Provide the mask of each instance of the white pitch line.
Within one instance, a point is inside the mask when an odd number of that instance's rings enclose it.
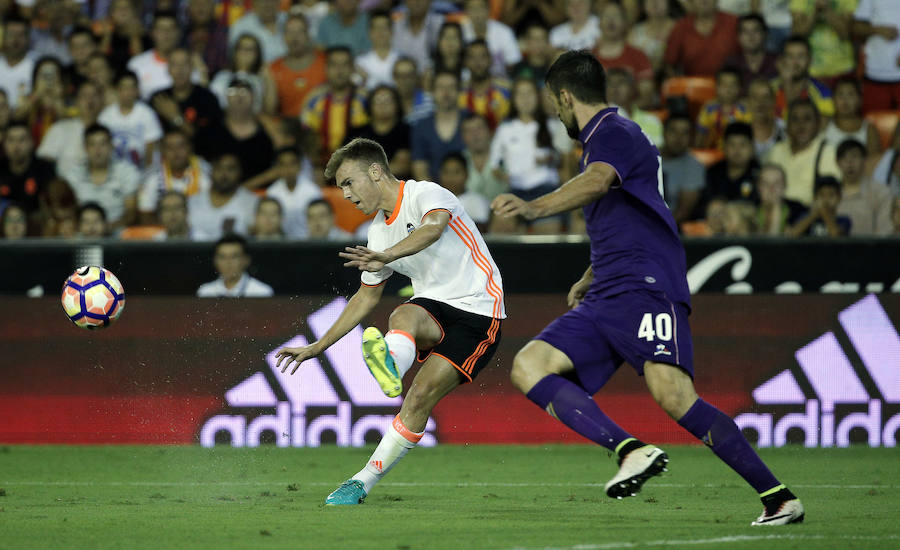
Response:
[[[295,480],[261,481],[190,481],[180,482],[158,481],[69,481],[5,480],[0,483],[10,486],[121,486],[127,487],[182,486],[267,486],[296,483],[307,486],[330,486],[340,482],[307,482]],[[406,487],[446,487],[455,488],[504,487],[589,488],[603,487],[603,484],[593,483],[507,482],[413,482],[387,481],[379,484],[383,486]],[[900,485],[856,484],[792,484],[791,488],[806,489],[841,489],[845,490],[868,489],[900,489]],[[680,489],[701,488],[705,489],[712,488],[739,488],[741,485],[653,483],[647,487]]]
[[[900,540],[900,536],[895,535],[881,536],[842,536],[775,534],[769,535],[741,535],[702,539],[674,540],[662,540],[642,542],[616,542],[596,544],[581,544],[563,547],[514,547],[509,550],[612,550],[629,548],[717,544],[777,540],[832,540],[836,539],[851,541],[877,541]]]

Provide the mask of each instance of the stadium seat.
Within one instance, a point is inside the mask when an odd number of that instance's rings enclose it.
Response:
[[[714,77],[707,77],[697,76],[695,77],[683,76],[667,78],[662,84],[661,93],[661,99],[664,106],[667,102],[668,98],[682,96],[687,99],[689,106],[691,118],[695,118],[703,104],[716,97],[716,86]]]
[[[718,149],[691,149],[691,154],[706,167],[708,167],[724,158],[724,153]]]
[[[881,146],[885,149],[890,147],[896,127],[900,118],[900,111],[894,110],[883,110],[879,111],[873,111],[866,114],[864,118],[876,127],[881,141]]]
[[[164,230],[163,226],[151,225],[137,225],[124,228],[118,236],[123,240],[153,240],[158,235],[162,234]]]

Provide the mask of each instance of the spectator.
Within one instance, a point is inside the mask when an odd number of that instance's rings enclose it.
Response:
[[[669,35],[664,59],[668,75],[681,74],[692,76],[713,76],[724,64],[726,59],[737,51],[737,20],[735,16],[718,11],[717,6],[718,0],[695,0],[693,13],[679,20]]]
[[[509,68],[520,61],[522,57],[516,37],[512,29],[505,24],[490,17],[490,9],[488,0],[465,0],[465,17],[463,25],[463,35],[466,42],[471,43],[476,40],[483,40],[489,50],[490,60],[489,70],[494,76],[506,77]]]
[[[406,12],[400,12],[399,17],[394,19],[392,36],[393,46],[400,56],[411,58],[415,63],[416,67],[423,71],[431,67],[431,60],[430,55],[436,45],[439,31],[444,21],[444,17],[439,14],[429,12],[431,0],[406,0]]]
[[[881,236],[890,234],[891,230],[890,212],[891,194],[887,186],[866,176],[865,171],[866,149],[859,141],[851,138],[844,141],[837,147],[837,163],[841,173],[841,200],[836,213],[848,217],[851,221],[850,236]]]
[[[213,262],[216,272],[219,276],[216,280],[201,285],[197,291],[197,297],[208,298],[226,297],[230,298],[249,297],[270,297],[274,295],[273,289],[268,285],[249,275],[247,271],[251,263],[251,258],[247,251],[247,241],[239,235],[227,234],[217,240],[214,250]]]
[[[150,103],[155,110],[165,130],[178,128],[191,138],[221,120],[222,111],[215,95],[204,86],[193,83],[191,79],[192,70],[190,54],[187,49],[179,48],[170,53],[168,68],[172,81],[172,86],[155,93],[151,98]]]
[[[330,203],[324,199],[315,199],[309,203],[306,209],[306,215],[308,230],[308,238],[314,240],[321,240],[323,239],[341,241],[347,241],[353,238],[352,234],[341,229],[335,225],[335,217],[333,209]]]
[[[268,97],[272,104],[277,103],[277,91],[273,82],[267,82],[266,77],[260,73],[263,67],[261,46],[257,38],[250,34],[245,34],[238,37],[231,48],[230,63],[228,67],[221,70],[216,74],[209,86],[210,91],[214,93],[218,99],[220,107],[224,109],[228,104],[227,91],[231,84],[236,79],[249,83],[252,89],[254,101],[253,106],[253,113],[262,113],[264,104]],[[275,106],[268,105],[269,112],[274,112]]]
[[[599,18],[591,12],[591,0],[566,0],[566,22],[552,28],[549,37],[550,44],[558,50],[564,51],[569,50],[592,49],[596,44],[600,36]]]
[[[705,178],[703,165],[690,153],[693,125],[689,116],[684,113],[672,113],[666,120],[664,127],[664,144],[660,149],[662,160],[662,172],[664,187],[664,198],[672,213],[677,224],[690,220],[699,201]]]
[[[125,69],[130,60],[151,48],[150,38],[146,34],[139,15],[132,0],[112,0],[109,7],[109,18],[99,23],[99,33],[100,37],[99,50],[107,60],[113,75]]]
[[[808,39],[811,49],[812,60],[809,74],[831,86],[838,77],[851,74],[856,65],[855,54],[850,34],[853,12],[857,5],[857,0],[791,0],[793,32]]]
[[[261,46],[262,62],[268,64],[285,55],[286,49],[284,38],[284,25],[287,15],[281,11],[279,0],[254,0],[252,9],[229,27],[229,46],[233,48],[239,37],[245,34],[253,36]]]
[[[90,56],[98,51],[96,38],[88,28],[84,27],[75,27],[70,33],[67,38],[68,51],[71,59],[71,63],[65,70],[66,91],[72,91],[76,90],[85,82],[90,79],[89,64]]]
[[[508,80],[495,77],[490,72],[490,56],[487,45],[483,40],[477,39],[468,44],[465,49],[465,67],[469,73],[470,77],[459,98],[459,107],[486,117],[493,129],[506,117],[510,107],[510,92]]]
[[[462,79],[463,65],[464,44],[462,27],[457,22],[446,22],[441,26],[432,56],[432,63],[424,72],[423,78],[426,89],[431,89],[433,85],[434,74],[444,71],[453,72]]]
[[[805,236],[817,236],[840,237],[848,235],[851,229],[851,218],[837,214],[837,210],[841,199],[841,186],[837,179],[831,176],[823,176],[816,179],[814,197],[811,207],[803,217],[790,229],[789,234],[794,237]]]
[[[75,99],[76,117],[65,118],[54,123],[44,136],[37,151],[37,156],[43,159],[57,163],[61,163],[71,160],[83,161],[85,157],[83,138],[84,129],[97,121],[99,114],[103,107],[100,91],[96,85],[89,81],[84,81],[78,88]]]
[[[439,184],[457,196],[465,211],[482,231],[486,231],[490,218],[490,204],[487,198],[479,193],[466,190],[466,184],[468,179],[467,162],[461,153],[450,153],[442,160],[439,176]]]
[[[331,5],[327,0],[296,0],[290,10],[290,14],[301,14],[307,19],[309,35],[313,42],[317,40],[318,29],[322,20],[330,13]]]
[[[233,153],[225,152],[213,162],[211,176],[211,185],[209,190],[200,192],[188,198],[188,221],[193,233],[192,237],[197,240],[216,240],[228,233],[246,234],[253,218],[257,197],[241,185],[241,168],[240,159]]]
[[[189,138],[183,130],[173,128],[166,132],[161,142],[161,153],[159,161],[152,166],[143,177],[138,198],[138,209],[141,215],[142,223],[150,224],[160,198],[169,191],[176,191],[189,197],[206,190],[210,187],[209,168],[205,161],[193,154],[193,149]]]
[[[723,197],[730,201],[738,200],[759,203],[759,197],[756,185],[759,169],[759,164],[754,155],[754,146],[751,127],[747,124],[742,122],[732,122],[726,128],[724,134],[724,150],[725,158],[709,167],[706,174],[706,185],[703,193],[707,199],[714,197]]]
[[[59,237],[70,238],[77,235],[77,200],[73,191],[67,182],[57,177],[50,181],[39,197],[41,207],[47,214],[43,221],[41,234],[46,237]]]
[[[38,0],[35,6],[38,17],[34,19],[30,35],[31,53],[36,57],[50,57],[56,59],[61,66],[69,65],[72,61],[67,43],[67,35],[70,31],[70,25],[75,15],[72,3],[50,0]]]
[[[702,236],[724,236],[726,232],[726,223],[728,216],[728,201],[723,197],[713,197],[707,204],[705,211],[704,221],[706,226],[706,233]]]
[[[403,120],[411,125],[416,121],[429,115],[434,111],[433,97],[421,87],[421,80],[416,68],[415,62],[410,58],[401,58],[394,64],[393,79],[401,100]]]
[[[753,130],[756,154],[758,158],[764,158],[776,144],[786,139],[786,127],[784,121],[775,114],[776,105],[774,92],[768,81],[764,79],[757,79],[750,83],[748,90],[747,105],[751,120],[750,124]]]
[[[788,140],[777,144],[770,150],[767,161],[782,166],[787,176],[786,197],[808,205],[813,201],[814,182],[820,176],[837,176],[839,172],[836,163],[834,147],[827,143],[819,131],[820,117],[814,103],[809,99],[796,99],[790,106],[787,127]]]
[[[480,194],[489,201],[501,193],[508,192],[508,183],[494,172],[490,162],[490,152],[492,135],[487,120],[482,116],[469,113],[464,119],[461,126],[462,139],[465,147],[462,153],[467,163],[467,175],[466,190]]]
[[[275,88],[278,114],[287,117],[298,117],[310,92],[326,81],[326,66],[325,55],[314,47],[309,35],[307,21],[301,14],[291,14],[285,22],[285,40],[287,47],[287,54],[268,66],[268,77]],[[276,111],[275,105],[267,105],[267,112],[272,113]]]
[[[786,108],[793,100],[800,98],[807,98],[813,101],[819,113],[824,117],[831,117],[834,113],[834,107],[831,90],[824,84],[809,75],[809,68],[811,59],[809,44],[804,37],[792,36],[785,43],[784,50],[778,61],[779,78],[774,82],[776,93],[776,114],[780,117],[787,117]]]
[[[6,98],[10,108],[14,110],[19,106],[19,102],[31,93],[34,65],[34,58],[29,52],[29,25],[28,21],[12,14],[4,19],[2,37],[2,56],[0,56],[0,87],[6,94]]]
[[[628,44],[626,40],[628,30],[627,26],[625,10],[620,4],[610,2],[605,5],[600,13],[600,20],[601,36],[593,50],[605,69],[620,68],[625,68],[631,72],[637,82],[644,80],[648,81],[649,88],[653,88],[653,69],[649,59],[642,51]]]
[[[900,108],[900,66],[896,63],[900,54],[900,4],[892,0],[861,0],[854,13],[853,29],[856,35],[865,39],[863,50],[865,61],[865,80],[863,86],[863,103],[865,112]]]
[[[387,85],[380,85],[370,92],[367,101],[368,114],[370,122],[364,126],[351,129],[345,139],[345,144],[355,137],[364,137],[378,142],[384,149],[390,164],[391,173],[401,179],[407,179],[411,173],[410,126],[401,119],[401,110],[400,97],[395,88]]]
[[[892,235],[900,235],[900,196],[894,196],[892,202],[891,212],[892,228],[893,226]]]
[[[716,98],[704,104],[698,115],[695,147],[722,149],[725,127],[733,122],[751,122],[751,116],[745,104],[740,100],[741,94],[740,74],[737,69],[726,67],[718,71],[716,78]]]
[[[168,69],[169,56],[175,51],[181,41],[180,28],[174,12],[158,12],[154,18],[151,31],[154,47],[130,59],[126,67],[137,75],[140,92],[140,97],[146,101],[156,92],[168,88],[172,85],[172,78]],[[201,75],[195,71],[192,76],[197,82],[201,81]]]
[[[117,102],[103,109],[97,120],[111,131],[116,159],[128,161],[140,169],[152,161],[156,147],[162,136],[162,129],[156,114],[148,105],[139,100],[137,75],[130,71],[125,71],[117,79]]]
[[[862,96],[859,82],[853,77],[837,79],[834,90],[834,117],[828,121],[824,131],[825,138],[832,146],[837,147],[847,139],[853,139],[865,145],[868,156],[873,157],[881,154],[881,141],[877,129],[862,114]]]
[[[761,0],[759,9],[755,13],[761,13],[768,30],[767,35],[766,47],[767,51],[777,54],[782,51],[785,40],[791,35],[792,18],[790,7],[791,0]]]
[[[89,202],[79,206],[77,219],[78,219],[77,231],[78,236],[84,239],[103,239],[109,237],[109,226],[105,212],[102,206],[95,202]]]
[[[228,60],[228,28],[223,22],[221,17],[217,17],[215,13],[216,4],[215,0],[187,0],[186,7],[187,22],[184,34],[184,46],[190,53],[192,58],[198,55],[211,75],[226,67]]]
[[[318,43],[327,49],[340,46],[348,48],[354,58],[372,49],[372,45],[368,37],[369,18],[368,14],[360,9],[358,0],[333,0],[333,10],[323,18],[319,25],[316,37]]]
[[[671,15],[669,7],[669,0],[642,0],[644,18],[633,26],[628,34],[628,43],[643,52],[650,61],[654,71],[661,71],[668,37],[675,25],[675,20]]]
[[[35,143],[40,143],[44,135],[52,124],[66,116],[65,92],[63,78],[63,68],[57,59],[50,57],[44,57],[34,63],[33,90],[26,96],[20,98],[19,105],[15,111],[14,117],[27,121]]]
[[[538,24],[532,24],[526,28],[521,39],[523,59],[511,67],[510,72],[511,79],[529,78],[535,81],[539,86],[543,88],[546,73],[554,58],[554,52],[548,40],[548,33],[546,28]]]
[[[772,164],[764,164],[760,169],[757,181],[757,189],[759,196],[759,204],[756,215],[756,224],[760,234],[775,237],[784,236],[789,229],[805,214],[806,210],[802,204],[784,197],[786,186],[786,175],[780,166]]]
[[[39,198],[45,187],[54,178],[54,164],[35,157],[34,150],[34,142],[26,124],[21,121],[14,121],[9,124],[3,142],[3,156],[0,160],[0,200],[11,200],[17,202],[28,214],[30,230],[35,231],[47,212],[41,209]]]
[[[186,240],[191,238],[191,232],[188,222],[188,214],[187,199],[183,193],[174,190],[170,190],[163,193],[157,204],[156,213],[156,219],[163,228],[163,232],[154,237],[154,240]]]
[[[492,141],[489,163],[494,170],[502,172],[509,182],[510,192],[527,201],[532,200],[556,190],[559,185],[559,174],[560,154],[553,146],[552,137],[548,127],[548,118],[544,112],[536,84],[527,78],[515,81],[512,108],[508,119],[499,126]],[[527,223],[515,218],[495,218],[492,222],[491,232],[521,232],[528,226],[533,232],[554,234],[561,232],[564,218],[558,216]]]
[[[458,77],[453,72],[440,72],[435,75],[433,95],[435,108],[433,113],[413,123],[411,133],[412,179],[419,181],[431,181],[439,172],[441,160],[449,153],[462,151],[464,147],[460,130],[463,113],[458,104],[460,94]]]
[[[116,159],[113,154],[112,134],[109,129],[100,124],[93,124],[85,129],[83,138],[86,155],[85,161],[70,160],[57,166],[57,174],[69,183],[79,203],[96,202],[102,207],[113,229],[117,229],[132,224],[136,221],[137,207],[136,195],[139,188],[139,172],[132,163]]]
[[[116,76],[108,60],[103,53],[98,51],[91,55],[88,60],[88,69],[89,73],[88,80],[98,88],[103,108],[116,102],[115,77]]]
[[[520,35],[529,25],[538,24],[547,29],[562,23],[565,19],[565,0],[536,0],[512,1],[504,2],[488,0],[489,12],[491,17],[501,21],[510,26],[516,35]],[[634,0],[625,0],[630,2]]]
[[[751,202],[740,200],[728,201],[722,213],[722,236],[731,237],[738,237],[745,238],[754,234],[757,232],[755,216],[756,212],[756,207]]]
[[[659,147],[663,145],[664,136],[662,123],[656,115],[639,109],[634,103],[636,96],[636,88],[633,73],[623,67],[612,68],[607,71],[607,93],[609,102],[619,108],[619,114],[636,122],[655,145]]]
[[[208,159],[217,158],[224,153],[234,154],[240,161],[245,188],[252,189],[266,186],[276,179],[278,175],[271,169],[275,158],[275,148],[272,136],[260,117],[253,110],[254,99],[252,86],[249,82],[236,78],[227,90],[227,103],[221,123],[212,125],[195,140],[202,156]]]
[[[308,237],[308,230],[306,224],[306,213],[307,207],[312,201],[322,197],[322,191],[313,180],[311,163],[299,153],[298,149],[288,147],[279,150],[276,157],[276,165],[282,176],[272,184],[266,191],[266,196],[278,200],[284,211],[284,228],[288,237],[294,239],[301,239]]]
[[[392,47],[391,33],[392,29],[392,23],[390,13],[386,11],[377,11],[370,14],[368,32],[372,49],[356,57],[356,68],[362,79],[365,87],[370,90],[381,84],[392,84],[392,68],[400,56]]]
[[[733,67],[738,71],[741,87],[741,96],[746,94],[751,82],[757,79],[773,80],[778,74],[777,67],[777,55],[766,50],[767,29],[765,21],[757,12],[739,17],[737,40],[739,47],[737,53],[726,60],[725,66]]]
[[[29,230],[28,226],[27,215],[22,206],[14,202],[6,204],[0,211],[0,238],[7,240],[17,240],[28,236]]]
[[[284,211],[280,202],[275,197],[267,196],[259,199],[257,203],[253,223],[250,228],[250,235],[256,240],[264,240],[269,241],[280,240],[284,240],[285,236],[284,225]]]

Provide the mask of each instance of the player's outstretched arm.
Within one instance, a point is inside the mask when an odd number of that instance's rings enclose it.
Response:
[[[385,265],[397,259],[415,254],[438,240],[450,221],[450,214],[444,210],[433,210],[423,218],[422,225],[392,247],[380,252],[373,251],[363,246],[348,247],[338,255],[348,261],[342,265],[346,267],[356,267],[362,271],[376,272],[381,270]]]
[[[346,334],[363,320],[374,308],[380,300],[384,288],[384,284],[377,286],[371,286],[361,285],[359,289],[350,299],[347,305],[334,323],[319,340],[306,346],[293,348],[289,347],[282,348],[276,355],[277,359],[276,368],[280,368],[283,373],[292,363],[296,363],[291,371],[292,375],[304,361],[320,354]]]
[[[595,162],[587,165],[585,171],[571,179],[555,191],[531,201],[525,201],[511,194],[501,194],[494,199],[491,205],[492,209],[497,215],[505,217],[521,216],[528,220],[531,220],[569,211],[586,205],[603,197],[618,179],[618,175],[610,165],[602,162]]]

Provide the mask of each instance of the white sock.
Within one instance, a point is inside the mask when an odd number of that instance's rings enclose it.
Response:
[[[410,432],[396,416],[394,420],[364,468],[351,478],[363,482],[367,495],[377,482],[388,473],[399,460],[411,449],[415,447],[424,433]]]
[[[390,330],[384,337],[385,342],[387,343],[388,349],[393,359],[401,379],[405,374],[413,365],[416,355],[416,346],[413,338],[409,333],[396,330]]]

